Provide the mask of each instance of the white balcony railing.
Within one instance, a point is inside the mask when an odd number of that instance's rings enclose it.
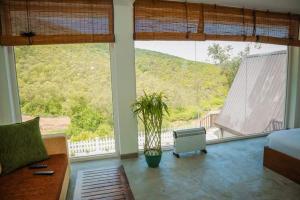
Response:
[[[114,137],[105,137],[101,138],[97,138],[90,140],[74,142],[69,140],[68,143],[69,149],[69,153],[71,157],[90,156],[94,155],[105,154],[114,153],[115,151],[115,141]],[[179,128],[168,128],[162,130],[162,147],[168,147],[173,146],[173,130],[178,129],[179,129]],[[143,132],[140,132],[138,138],[138,145],[140,150],[142,150],[144,146],[144,137],[145,137]],[[186,128],[192,128],[192,126],[186,126],[184,127],[180,127],[180,130],[181,129]]]
[[[90,140],[74,142],[69,140],[68,143],[70,157],[90,156],[100,154],[106,154],[115,152],[115,139],[112,137],[104,137],[102,138],[97,138]]]

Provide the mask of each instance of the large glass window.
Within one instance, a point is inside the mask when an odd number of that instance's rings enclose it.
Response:
[[[168,146],[173,145],[172,130],[191,128],[203,126],[207,131],[207,140],[216,140],[231,137],[237,137],[266,132],[283,128],[285,101],[287,46],[252,43],[212,41],[199,42],[157,41],[136,41],[136,62],[137,96],[143,95],[143,91],[150,93],[155,92],[163,92],[167,97],[170,110],[170,116],[166,117],[163,125],[162,146]],[[143,149],[143,125],[139,121],[139,147]]]
[[[67,133],[69,140],[69,151],[71,157],[84,156],[115,152],[115,144],[113,134],[112,105],[110,59],[108,44],[77,44],[75,45],[56,45],[34,46],[27,46],[15,47],[16,64],[20,97],[21,101],[22,119],[25,121],[35,116],[40,116],[40,125],[42,134],[63,133]]]

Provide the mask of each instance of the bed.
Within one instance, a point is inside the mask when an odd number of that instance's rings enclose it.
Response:
[[[293,129],[277,131],[271,133],[267,138],[267,145],[264,149],[264,166],[292,180],[300,184],[300,128],[296,128],[298,129]]]

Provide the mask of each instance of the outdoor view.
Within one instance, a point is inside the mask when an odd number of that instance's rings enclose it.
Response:
[[[41,116],[41,133],[66,133],[70,139],[71,156],[87,155],[101,153],[110,153],[114,152],[114,141],[109,138],[113,136],[112,104],[110,62],[109,48],[107,44],[78,44],[74,45],[56,45],[15,47],[15,54],[20,97],[21,101],[22,116],[23,120],[29,119],[33,116]],[[98,140],[95,142],[89,142],[92,139],[105,137],[105,140]]]
[[[154,92],[162,92],[167,96],[171,114],[165,118],[162,139],[162,146],[173,146],[173,130],[204,126],[207,131],[206,139],[211,140],[255,134],[283,128],[286,67],[286,46],[239,42],[224,42],[214,41],[196,42],[148,41],[146,42],[135,42],[136,54],[137,96],[142,95],[144,91],[149,93]],[[257,117],[259,111],[266,114],[261,116],[261,123],[251,124]],[[143,134],[139,134],[139,148],[143,149]],[[139,122],[139,130],[143,133],[143,125]],[[258,100],[254,97],[257,92],[256,98],[265,98]],[[262,93],[259,88],[265,88]],[[274,76],[277,72],[281,75]],[[270,64],[268,60],[274,60]],[[237,73],[239,75],[234,82]],[[271,89],[272,84],[276,85]]]
[[[110,57],[108,44],[77,44],[75,45],[55,45],[15,47],[15,51],[19,90],[21,101],[22,117],[24,121],[36,116],[40,116],[42,133],[67,133],[69,140],[70,156],[83,156],[107,153],[113,153],[115,149],[113,123],[110,63]],[[225,42],[152,42],[135,42],[136,50],[136,63],[137,95],[139,96],[146,92],[162,91],[167,96],[170,109],[170,114],[164,122],[164,132],[162,140],[165,146],[172,145],[172,130],[177,129],[204,126],[208,129],[207,140],[213,140],[237,135],[225,129],[221,129],[227,119],[225,111],[229,109],[230,101],[226,100],[237,73],[243,74],[243,70],[239,70],[243,58],[251,54],[259,54],[277,51],[286,50],[286,46],[266,45],[250,43]],[[139,147],[143,147],[143,128],[139,122]],[[239,82],[234,85],[243,87]],[[219,126],[215,126],[219,118]],[[223,108],[223,118],[220,114]]]

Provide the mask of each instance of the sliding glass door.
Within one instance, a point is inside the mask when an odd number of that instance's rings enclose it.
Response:
[[[137,96],[143,95],[144,91],[148,93],[155,92],[162,92],[167,96],[170,113],[164,120],[162,134],[162,146],[173,146],[173,130],[201,127],[205,127],[207,131],[206,141],[216,141],[231,138],[235,138],[267,133],[271,131],[284,128],[285,97],[286,91],[287,65],[287,46],[242,42],[208,41],[203,42],[185,41],[136,41],[136,66]],[[142,123],[139,121],[139,148],[143,148],[144,135]]]

